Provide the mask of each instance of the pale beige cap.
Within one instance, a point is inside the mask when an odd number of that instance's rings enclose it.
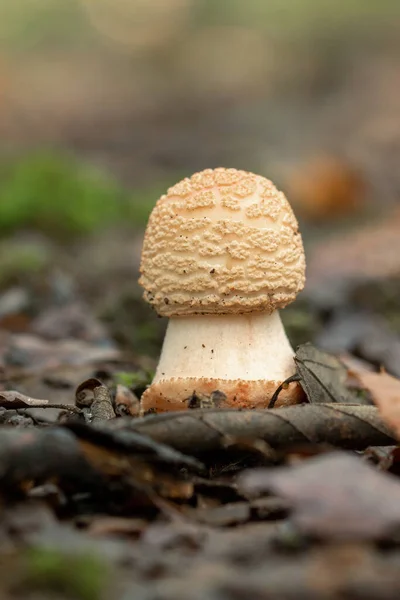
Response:
[[[169,317],[199,314],[237,314],[253,312],[270,312],[284,307],[295,299],[305,282],[305,261],[303,245],[297,221],[285,196],[268,179],[248,172],[234,169],[217,168],[205,170],[183,180],[171,188],[159,199],[150,216],[143,245],[140,283],[145,290],[144,296],[160,315]]]

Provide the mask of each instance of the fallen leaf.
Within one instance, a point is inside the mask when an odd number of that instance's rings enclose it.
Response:
[[[4,391],[0,392],[0,406],[7,409],[13,409],[26,408],[39,407],[44,406],[48,404],[48,400],[31,398],[17,391],[11,390],[13,391]]]
[[[379,373],[362,371],[352,371],[351,376],[369,392],[374,402],[378,407],[383,419],[394,431],[397,435],[397,438],[400,438],[400,380],[384,372]]]
[[[305,443],[319,444],[323,443],[346,448],[363,449],[368,446],[394,444],[393,434],[380,417],[377,407],[334,403],[327,403],[318,405],[304,404],[269,410],[258,410],[238,411],[233,409],[181,411],[149,416],[141,419],[118,419],[108,422],[107,428],[124,429],[144,433],[156,440],[183,452],[198,456],[205,452],[220,453],[225,447],[226,438],[263,440],[274,449],[286,448]]]
[[[238,480],[239,490],[246,494],[260,495],[268,493],[273,493],[289,502],[292,509],[292,521],[302,534],[323,539],[358,539],[374,540],[391,538],[395,529],[400,526],[400,483],[393,477],[377,470],[354,455],[338,452],[333,452],[309,460],[293,467],[286,467],[275,469],[260,469],[250,470],[241,475]]]
[[[346,387],[347,369],[336,357],[320,350],[316,348],[309,342],[298,347],[294,359],[299,374],[301,378],[300,382],[305,392],[310,403],[314,403],[318,404],[334,402],[356,404],[361,404],[360,399]]]
[[[295,380],[300,382],[309,402],[313,404],[337,403],[346,404],[366,404],[365,400],[361,398],[351,391],[346,385],[347,373],[346,367],[342,364],[338,358],[315,347],[310,343],[306,343],[298,346],[294,359],[297,369],[297,374],[291,377],[283,383],[288,383]],[[276,391],[271,400],[268,408],[273,408],[278,398],[280,391],[284,384],[282,384]]]
[[[90,407],[94,400],[95,396],[94,392],[96,388],[103,386],[102,382],[98,379],[93,377],[94,378],[90,378],[79,384],[75,392],[75,403],[79,408]]]
[[[138,417],[140,413],[140,401],[138,397],[127,387],[121,384],[117,384],[115,396],[114,401],[114,409],[117,416],[127,416]]]

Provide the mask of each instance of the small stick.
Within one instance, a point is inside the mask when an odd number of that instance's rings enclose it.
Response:
[[[93,423],[107,420],[115,418],[115,413],[112,404],[111,396],[108,388],[103,385],[94,388],[93,392],[94,394],[94,399],[91,405],[92,421]]]

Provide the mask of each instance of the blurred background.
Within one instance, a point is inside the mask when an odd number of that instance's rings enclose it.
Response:
[[[0,366],[4,368],[32,360],[20,334],[46,340],[77,339],[96,344],[128,348],[141,359],[158,353],[165,325],[143,303],[136,283],[143,228],[155,200],[170,184],[203,168],[221,166],[251,170],[271,178],[286,194],[300,220],[308,258],[308,285],[293,307],[283,313],[293,345],[310,339],[333,352],[348,352],[400,374],[400,312],[398,307],[400,262],[400,2],[394,0],[100,0],[0,0],[0,328]]]

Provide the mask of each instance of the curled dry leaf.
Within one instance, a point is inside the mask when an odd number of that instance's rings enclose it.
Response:
[[[75,395],[75,403],[78,408],[84,409],[87,417],[94,422],[108,420],[116,417],[109,389],[98,379],[94,378],[90,378],[79,385],[76,390]]]
[[[44,406],[48,404],[48,400],[31,398],[17,391],[11,390],[9,391],[4,391],[0,392],[0,406],[7,409],[15,409],[26,408],[39,407]]]
[[[98,387],[103,386],[102,382],[98,379],[94,378],[90,378],[81,383],[77,388],[75,394],[75,402],[76,406],[80,408],[89,407],[93,403],[94,397],[94,390]]]
[[[400,526],[400,483],[393,477],[378,471],[355,456],[340,452],[333,452],[304,462],[297,466],[274,469],[257,469],[245,472],[238,480],[239,490],[246,494],[259,495],[272,492],[290,503],[292,510],[292,522],[303,534],[326,539],[364,539],[368,540],[389,539],[393,534],[393,529]]]
[[[351,375],[353,379],[369,392],[373,400],[378,407],[383,419],[394,431],[398,439],[400,439],[400,380],[384,372],[379,373],[363,371],[352,371]]]
[[[262,440],[274,448],[283,448],[305,443],[328,443],[340,447],[361,449],[373,445],[385,445],[394,443],[393,435],[380,418],[377,408],[373,406],[354,406],[346,404],[331,403],[318,405],[300,405],[268,410],[254,410],[242,411],[222,409],[214,410],[179,411],[127,421],[121,419],[108,422],[107,427],[136,431],[147,435],[157,441],[168,445],[182,452],[197,456],[204,452],[217,452],[225,447],[226,439]]]
[[[116,385],[116,390],[114,402],[114,409],[117,416],[127,416],[138,417],[140,413],[140,401],[138,397],[128,388],[121,384]]]

